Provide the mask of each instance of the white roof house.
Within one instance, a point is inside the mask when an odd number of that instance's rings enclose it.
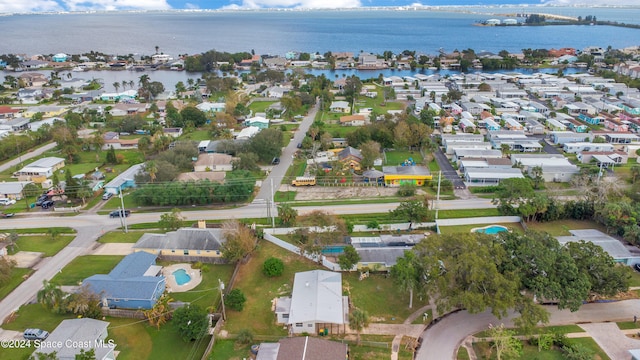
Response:
[[[344,324],[347,322],[348,306],[348,300],[342,296],[342,277],[341,273],[321,270],[312,270],[314,271],[300,272],[295,274],[294,282],[289,312],[289,319],[288,323],[293,333],[300,333],[305,332],[312,333],[316,333],[320,324]]]
[[[53,172],[65,166],[65,159],[56,157],[46,157],[37,160],[21,169],[13,174],[21,180],[31,180],[31,177],[36,176],[43,176],[47,178],[51,177],[53,174]]]
[[[0,198],[7,198],[19,200],[22,199],[22,192],[25,186],[32,183],[32,181],[20,181],[16,182],[0,182]]]
[[[46,339],[47,343],[54,344],[58,343],[63,345],[59,347],[53,346],[43,346],[33,354],[40,353],[46,354],[55,353],[57,359],[64,360],[74,360],[79,353],[83,350],[88,351],[95,350],[95,359],[100,360],[115,359],[114,351],[116,344],[111,340],[107,340],[109,322],[102,321],[88,318],[81,319],[71,319],[63,320]]]
[[[236,139],[249,139],[255,135],[262,130],[258,127],[254,126],[250,126],[244,128],[240,131],[236,137]]]
[[[603,250],[613,257],[616,262],[620,262],[629,265],[637,263],[640,263],[640,256],[631,252],[621,241],[610,236],[598,230],[592,229],[585,229],[581,230],[568,230],[573,235],[569,236],[557,236],[556,239],[563,245],[564,245],[570,242],[577,242],[581,241],[590,242],[603,248]]]

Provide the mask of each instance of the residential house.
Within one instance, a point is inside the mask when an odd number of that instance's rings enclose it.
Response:
[[[189,172],[181,173],[176,177],[176,181],[184,182],[195,181],[207,180],[213,182],[223,183],[226,177],[226,172],[219,171],[215,172]]]
[[[135,179],[135,175],[144,169],[144,164],[135,164],[130,167],[122,172],[112,180],[104,186],[105,191],[116,195],[120,193],[121,189],[132,188],[136,186]]]
[[[48,80],[45,75],[40,73],[29,72],[27,73],[22,73],[18,78],[19,83],[24,85],[24,87],[41,87],[47,84]]]
[[[427,167],[416,165],[411,166],[383,166],[384,182],[386,186],[395,187],[400,186],[403,184],[413,184],[419,186],[423,186],[428,181],[432,180],[432,175]]]
[[[255,116],[244,121],[244,126],[255,127],[259,128],[260,129],[265,129],[269,127],[269,123],[270,123],[269,119],[267,119],[261,116]]]
[[[18,117],[20,118],[15,118],[7,120],[3,122],[0,122],[0,130],[7,130],[11,132],[17,132],[29,129],[30,125],[30,119],[26,118]]]
[[[131,139],[121,139],[117,138],[115,139],[105,140],[101,150],[109,150],[111,147],[115,150],[126,150],[137,149],[138,147],[139,138]]]
[[[52,176],[55,171],[65,166],[65,159],[56,157],[46,157],[37,160],[29,164],[13,174],[14,177],[21,181],[33,181],[37,183],[41,183]]]
[[[629,130],[629,125],[619,120],[612,117],[609,118],[607,118],[604,122],[605,129],[609,129],[615,132],[628,132]]]
[[[348,113],[351,111],[351,107],[348,101],[333,101],[330,106],[330,110],[331,112],[342,113]]]
[[[314,270],[295,273],[292,295],[289,301],[284,298],[278,298],[276,308],[282,310],[281,319],[289,319],[285,324],[289,327],[289,331],[294,334],[309,333],[317,333],[322,329],[328,329],[330,333],[339,333],[344,331],[343,325],[348,323],[348,297],[342,295],[342,274],[338,272],[333,272],[322,270]],[[289,303],[288,312],[285,306]]]
[[[621,263],[625,265],[630,265],[640,263],[640,257],[636,254],[631,252],[621,241],[610,236],[598,230],[592,229],[585,229],[581,230],[568,230],[572,234],[569,236],[557,236],[556,239],[563,245],[564,245],[570,242],[578,242],[583,241],[592,243],[599,246],[613,258],[615,262]]]
[[[162,266],[156,265],[156,255],[146,252],[135,252],[126,256],[107,275],[101,274],[90,276],[83,281],[83,285],[87,286],[93,292],[100,295],[102,306],[113,308],[136,309],[151,309],[164,292],[166,285],[166,280],[161,273]]]
[[[541,151],[543,147],[537,138],[528,136],[522,131],[511,130],[513,131],[497,131],[488,133],[489,140],[494,149],[502,149],[502,145],[504,144],[508,145],[510,150],[516,152],[532,152]]]
[[[115,360],[116,357],[114,353],[116,345],[111,339],[107,340],[108,332],[109,322],[88,318],[80,318],[76,319],[67,319],[62,321],[49,335],[42,343],[34,353],[32,358],[39,358],[38,354],[47,354],[54,355],[56,359],[63,360],[75,360],[83,350],[86,352],[93,350],[94,359],[99,360]],[[61,344],[61,346],[50,346],[53,344]]]
[[[498,158],[494,157],[483,157],[479,155],[478,157],[466,157],[458,162],[458,171],[464,174],[465,170],[468,168],[485,168],[504,169],[508,169],[513,167],[509,158],[501,157]]]
[[[225,111],[226,104],[224,103],[219,103],[203,102],[197,105],[196,104],[196,108],[205,113],[209,116],[214,116],[215,114],[216,113]]]
[[[230,155],[225,154],[213,153],[205,153],[199,155],[197,160],[194,164],[194,172],[210,172],[223,171],[223,172],[232,170],[232,162],[235,158]]]
[[[578,133],[571,131],[552,131],[550,135],[551,141],[556,145],[564,145],[565,143],[578,142],[592,141],[594,137],[593,134],[588,133],[586,134],[582,133]]]
[[[345,168],[352,169],[357,171],[361,169],[360,164],[363,157],[360,151],[350,146],[349,146],[337,152],[337,156],[338,160],[342,163]]]
[[[32,118],[36,113],[42,114],[43,118],[53,117],[60,116],[65,113],[69,108],[65,106],[45,105],[41,105],[39,106],[32,106],[25,108],[22,115],[23,117]]]
[[[594,115],[585,113],[579,113],[577,118],[591,125],[600,125],[603,120],[604,120],[602,116],[598,115]]]
[[[137,96],[137,91],[132,89],[117,93],[105,93],[101,94],[100,99],[104,101],[125,101],[134,100]]]
[[[467,119],[469,118],[462,118],[459,123],[459,126],[462,131],[466,133],[471,133],[475,132],[476,128],[476,125],[472,122],[474,121]]]
[[[260,132],[261,128],[254,126],[244,127],[236,136],[235,134],[235,139],[240,140],[247,140],[251,138],[259,132]]]
[[[391,235],[385,234],[381,234],[376,237],[351,237],[349,241],[361,258],[356,265],[357,270],[362,271],[390,271],[393,266],[397,263],[397,259],[404,256],[405,251],[409,251],[417,244],[425,238],[424,234],[397,234]]]
[[[273,87],[269,87],[260,93],[261,96],[271,98],[280,99],[284,96],[289,93],[290,89],[288,88],[283,87],[279,86],[271,86]]]
[[[364,115],[357,114],[355,115],[341,116],[339,120],[341,125],[344,126],[364,126],[366,122],[366,116]]]
[[[176,138],[180,137],[183,133],[183,129],[181,128],[163,128],[163,134]]]
[[[627,164],[629,155],[623,151],[619,150],[614,150],[612,151],[584,151],[577,154],[577,160],[584,164],[595,163],[597,167],[608,168],[614,166],[618,164]]]
[[[546,121],[546,125],[549,130],[554,131],[566,131],[568,127],[559,121],[553,118],[548,118]]]
[[[278,343],[260,343],[258,351],[255,360],[345,360],[349,358],[348,345],[340,342],[328,340],[316,337],[304,336],[306,337],[292,337],[280,339]]]
[[[556,154],[511,154],[511,160],[513,165],[517,165],[530,174],[535,167],[541,167],[543,172],[542,176],[546,182],[568,182],[575,174],[579,173],[579,168],[571,163],[566,157]]]
[[[136,243],[133,247],[134,252],[144,252],[159,256],[159,258],[174,261],[197,261],[211,263],[222,263],[226,261],[222,258],[222,247],[225,241],[223,230],[218,228],[207,228],[205,221],[198,221],[198,228],[183,228],[163,234],[159,234],[145,233]]]
[[[576,154],[585,151],[589,152],[596,151],[594,152],[613,151],[614,147],[612,144],[604,143],[578,142],[571,143],[565,143],[563,146],[563,150],[564,152]]]
[[[500,150],[491,149],[487,150],[465,149],[455,149],[453,156],[452,161],[458,164],[464,159],[471,158],[486,158],[484,159],[493,158],[501,158],[504,156]]]
[[[525,129],[530,133],[535,135],[539,135],[544,134],[545,128],[546,127],[539,122],[539,121],[529,118],[528,117],[525,121]]]
[[[508,117],[505,120],[505,127],[510,130],[522,130],[524,129],[522,125],[515,119]]]
[[[23,196],[22,192],[25,186],[33,183],[32,181],[28,181],[8,182],[4,181],[0,183],[0,198],[7,198],[17,200],[22,200]]]
[[[616,144],[627,144],[639,142],[640,138],[635,134],[627,132],[621,132],[599,131],[592,131],[593,136],[603,137],[607,143]]]
[[[464,180],[472,186],[485,185],[497,185],[503,180],[513,178],[525,178],[519,168],[512,168],[478,167],[464,166]]]
[[[68,57],[70,57],[66,54],[62,53],[59,53],[52,56],[52,61],[55,62],[66,62]]]
[[[19,101],[23,104],[37,104],[41,100],[45,98],[46,96],[45,90],[38,88],[20,88],[16,94]],[[24,109],[27,110],[29,109]]]
[[[0,106],[0,120],[3,119],[10,119],[15,118],[17,114],[19,114],[21,110],[16,108],[14,108],[7,106]]]
[[[587,125],[579,121],[572,118],[567,120],[569,129],[577,133],[586,133],[589,129]]]

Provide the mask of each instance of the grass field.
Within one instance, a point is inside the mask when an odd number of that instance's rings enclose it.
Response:
[[[51,282],[57,285],[67,285],[72,286],[76,285],[86,278],[95,274],[107,274],[121,261],[124,256],[102,255],[87,255],[78,257],[62,269],[59,273],[55,275]]]
[[[44,257],[52,256],[56,254],[70,243],[76,236],[70,235],[60,235],[56,236],[55,240],[52,240],[50,235],[20,235],[13,250],[9,254],[14,254],[19,251],[23,251],[42,252]]]
[[[209,360],[242,360],[248,357],[250,353],[250,344],[238,344],[233,340],[219,340],[217,338],[211,354],[209,356]]]
[[[578,220],[557,220],[559,221],[545,222],[541,223],[537,222],[533,222],[527,223],[527,227],[531,230],[544,231],[554,236],[568,236],[572,234],[568,230],[589,229],[596,229],[606,233],[606,229],[600,224],[594,221]]]
[[[12,271],[10,280],[4,285],[0,288],[0,299],[2,299],[6,296],[23,282],[24,277],[32,273],[31,269],[18,268],[14,268]]]
[[[250,260],[240,268],[236,281],[232,288],[241,290],[247,298],[243,311],[239,312],[227,309],[227,322],[224,328],[232,334],[237,334],[240,329],[252,329],[254,334],[265,335],[274,335],[287,336],[287,331],[275,324],[275,318],[271,308],[271,300],[280,296],[290,295],[292,289],[294,274],[301,271],[320,269],[320,266],[300,256],[286,251],[266,241],[260,241],[257,249],[253,254]],[[281,259],[285,265],[283,274],[279,277],[269,278],[262,274],[262,268],[264,261],[272,256]]]
[[[103,243],[134,243],[138,241],[143,234],[150,231],[130,231],[126,233],[119,231],[110,231],[101,236],[98,240],[98,242]],[[158,233],[156,230],[152,233]]]
[[[218,305],[220,298],[219,284],[218,279],[228,284],[234,269],[234,265],[229,264],[221,265],[207,264],[208,270],[202,273],[202,282],[195,288],[187,292],[180,293],[176,292],[170,294],[170,297],[177,301],[187,302],[198,305],[203,308],[205,308]]]
[[[385,165],[394,166],[399,166],[408,159],[412,159],[416,165],[422,164],[423,158],[419,151],[404,151],[395,150],[391,151],[385,151]]]

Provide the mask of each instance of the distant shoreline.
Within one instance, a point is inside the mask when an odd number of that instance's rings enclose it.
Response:
[[[0,16],[41,15],[75,15],[98,14],[128,14],[151,13],[230,13],[289,12],[340,12],[351,11],[355,12],[360,11],[364,12],[371,11],[439,11],[463,13],[502,16],[498,13],[473,11],[479,9],[517,9],[521,11],[525,10],[556,9],[566,9],[568,6],[536,4],[510,4],[508,5],[470,5],[466,6],[456,5],[448,5],[428,6],[424,5],[386,6],[370,7],[366,6],[347,8],[308,8],[304,9],[278,8],[247,9],[237,8],[201,9],[178,9],[156,10],[99,10],[77,11],[58,11],[36,12],[16,12],[0,13]],[[576,8],[583,9],[629,9],[640,10],[640,6],[626,5],[596,5],[592,6],[582,6]],[[562,17],[564,15],[546,14],[547,15]]]

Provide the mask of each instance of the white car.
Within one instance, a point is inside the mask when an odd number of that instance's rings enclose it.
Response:
[[[16,204],[16,200],[7,198],[0,198],[0,205],[2,205],[6,206]]]

